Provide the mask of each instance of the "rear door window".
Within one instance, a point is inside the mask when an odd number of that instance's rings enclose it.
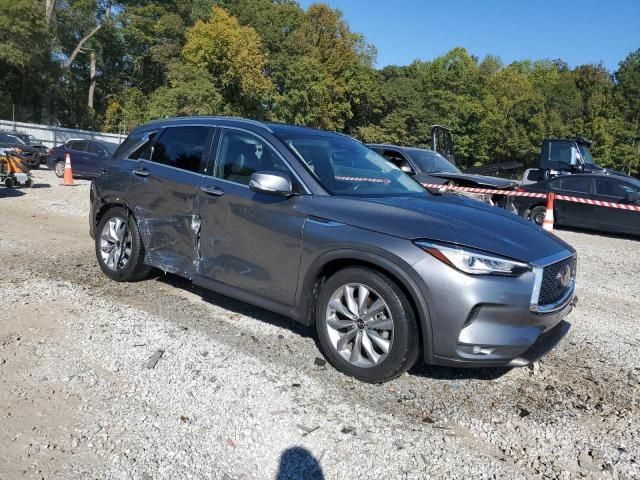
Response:
[[[590,178],[576,177],[567,177],[569,178],[564,178],[559,181],[560,189],[563,190],[576,193],[589,194],[591,190],[590,191],[591,180]]]
[[[193,172],[203,172],[205,151],[212,128],[203,126],[186,126],[184,127],[170,127],[165,129],[160,135],[157,141],[153,144],[151,158],[153,162]]]
[[[86,151],[87,143],[86,141],[73,141],[68,143],[68,148],[71,150],[80,152],[84,152]]]

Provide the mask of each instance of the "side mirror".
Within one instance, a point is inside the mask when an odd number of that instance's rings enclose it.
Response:
[[[628,193],[625,198],[626,202],[632,204],[638,204],[640,201],[640,200],[637,195],[632,193]]]
[[[288,197],[293,195],[293,190],[291,178],[288,174],[282,172],[272,171],[264,171],[260,172],[256,172],[252,174],[249,182],[249,186],[252,191],[274,195]]]
[[[403,172],[408,174],[410,175],[414,175],[415,173],[412,168],[408,165],[402,165],[400,168]]]
[[[571,147],[571,152],[570,165],[572,166],[576,166],[578,163],[578,149],[574,146]]]

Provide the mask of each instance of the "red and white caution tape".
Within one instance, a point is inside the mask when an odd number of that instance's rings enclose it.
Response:
[[[488,189],[472,187],[464,187],[448,185],[431,184],[423,183],[422,185],[427,188],[440,189],[465,192],[492,194],[497,194],[507,196],[511,196],[539,198],[546,198],[547,194],[543,193],[512,190],[506,190]],[[558,200],[597,206],[634,211],[640,211],[640,206],[588,199],[580,197],[561,195],[556,194],[555,199]]]
[[[379,178],[359,177],[339,176],[335,176],[335,179],[338,180],[345,181],[360,182],[381,183],[387,185],[390,183],[390,180],[385,178]]]
[[[640,206],[610,202],[588,199],[580,197],[567,196],[563,195],[556,195],[554,199],[565,201],[584,204],[593,205],[612,208],[635,211],[640,211]]]
[[[427,188],[438,189],[443,189],[455,191],[476,193],[493,194],[498,194],[508,196],[517,196],[539,198],[546,198],[548,194],[533,192],[526,192],[511,190],[507,190],[489,189],[473,187],[467,187],[448,185],[423,183],[422,185]]]

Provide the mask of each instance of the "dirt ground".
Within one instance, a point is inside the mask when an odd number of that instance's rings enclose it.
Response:
[[[119,284],[104,277],[97,266],[88,227],[88,182],[80,180],[75,187],[63,187],[51,171],[35,171],[35,188],[0,191],[0,479],[35,478],[120,478],[124,479],[189,478],[640,478],[640,243],[636,240],[568,231],[557,232],[579,251],[578,308],[567,318],[573,328],[560,345],[533,368],[464,370],[419,365],[397,380],[383,385],[366,385],[338,373],[324,362],[310,331],[285,318],[195,287],[173,275],[160,275],[137,284]]]

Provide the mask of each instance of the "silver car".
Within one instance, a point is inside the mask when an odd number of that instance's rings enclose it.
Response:
[[[545,354],[567,333],[569,324],[562,320],[573,309],[577,254],[569,245],[535,225],[512,214],[463,197],[431,194],[404,172],[356,140],[343,135],[307,128],[220,117],[166,119],[135,128],[92,183],[90,225],[99,265],[105,274],[116,281],[142,280],[154,268],[188,278],[195,284],[282,314],[314,327],[326,359],[340,371],[366,382],[386,382],[411,368],[420,356],[428,363],[466,367],[527,365]]]

